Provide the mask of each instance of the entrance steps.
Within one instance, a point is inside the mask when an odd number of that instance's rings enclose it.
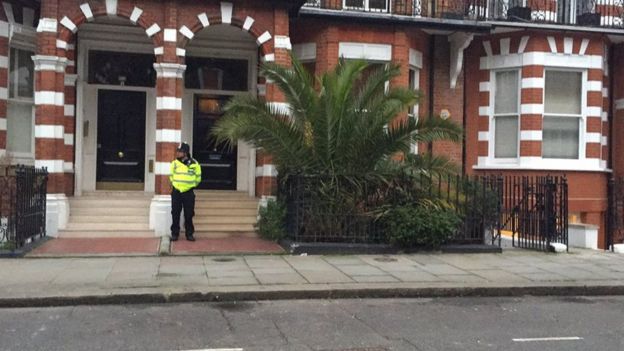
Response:
[[[209,190],[196,191],[195,218],[194,216],[195,233],[196,237],[203,238],[218,238],[237,237],[241,236],[248,237],[256,237],[254,226],[257,221],[258,198],[250,197],[246,192]]]
[[[146,193],[141,191],[97,191],[84,193],[82,196],[70,198],[70,216],[67,227],[58,234],[62,238],[89,238],[112,237],[154,237],[154,231],[149,229],[149,212],[150,204],[153,194]]]
[[[149,218],[150,204],[154,194],[136,191],[97,191],[84,193],[82,196],[70,198],[70,217],[67,227],[58,234],[63,238],[137,237],[154,237],[154,230],[149,230]],[[251,197],[246,192],[212,190],[208,191],[196,191],[196,202],[194,222],[195,226],[195,235],[200,238],[256,237],[254,226],[257,221],[258,199]]]

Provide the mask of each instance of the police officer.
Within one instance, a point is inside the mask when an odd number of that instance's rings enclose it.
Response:
[[[182,209],[184,209],[185,229],[186,239],[189,241],[195,241],[193,236],[194,228],[192,220],[194,215],[195,197],[193,189],[199,185],[201,181],[201,168],[198,162],[191,157],[190,152],[190,146],[186,143],[181,143],[177,150],[176,159],[171,162],[170,167],[170,181],[173,187],[172,194],[172,214],[171,237],[171,241],[177,241],[180,230],[180,217]]]

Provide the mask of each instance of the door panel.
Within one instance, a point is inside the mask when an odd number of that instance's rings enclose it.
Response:
[[[140,183],[144,181],[145,137],[146,92],[105,90],[98,90],[98,129],[97,148],[97,182],[127,182]]]
[[[212,129],[216,122],[223,114],[223,107],[227,102],[230,97],[224,96],[216,96],[196,95],[194,101],[193,156],[201,165],[202,169],[202,182],[199,187],[201,189],[217,189],[236,190],[236,165],[237,152],[236,148],[230,148],[223,144],[217,144],[211,133]]]

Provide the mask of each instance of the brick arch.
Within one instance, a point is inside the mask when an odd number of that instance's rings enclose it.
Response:
[[[209,22],[209,26],[204,26],[200,19],[201,13],[195,17],[193,24],[185,26],[187,28],[192,32],[194,36],[203,30],[210,29],[211,26],[222,24],[228,24],[238,28],[245,32],[248,32],[257,42],[266,33],[270,34],[270,39],[258,45],[261,55],[265,56],[272,53],[273,49],[272,42],[274,38],[272,33],[254,21],[249,29],[244,28],[246,19],[241,19],[232,15],[231,22],[229,23],[223,23],[221,15],[207,16]],[[178,43],[180,48],[185,49],[192,39],[184,35],[182,35]]]
[[[59,39],[65,42],[73,41],[75,34],[81,25],[94,20],[99,17],[109,16],[105,4],[93,4],[86,2],[75,8],[68,14],[62,16],[59,22]],[[136,6],[130,4],[119,2],[116,11],[115,15],[121,18],[125,18],[136,26],[140,27],[146,31],[146,36],[152,40],[154,47],[162,46],[162,38],[160,26],[155,22],[151,21],[151,18],[141,9]],[[147,32],[152,26],[158,26],[158,31],[149,36]],[[87,18],[82,6],[87,6],[93,17]],[[63,24],[66,19],[76,27],[72,30]],[[132,17],[136,10],[140,10],[140,14],[135,22]]]

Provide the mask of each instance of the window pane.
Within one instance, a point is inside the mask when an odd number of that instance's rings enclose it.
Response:
[[[582,74],[581,72],[546,71],[545,77],[545,113],[568,114],[581,114]]]
[[[495,117],[495,158],[517,158],[518,140],[518,116],[506,116],[504,117]]]
[[[11,67],[10,74],[10,97],[15,98],[19,97],[33,99],[34,65],[31,57],[35,54],[29,51],[11,48],[11,52],[10,57],[12,61],[10,67]]]
[[[572,117],[549,117],[545,116],[543,120],[543,134],[542,153],[544,158],[555,158],[578,159],[579,155],[579,119]]]
[[[502,72],[497,72],[496,75],[495,90],[496,88],[495,97],[495,114],[518,113],[518,93],[519,89],[518,80],[518,71],[506,71]]]
[[[26,104],[13,103],[9,102],[8,104],[7,117],[7,150],[13,152],[28,153],[32,153],[33,128],[32,109],[32,105]]]
[[[364,6],[364,0],[345,0],[345,7],[354,7],[363,8]]]
[[[369,8],[372,9],[376,10],[380,10],[384,11],[387,10],[387,0],[369,0]]]
[[[185,87],[191,89],[205,89],[235,91],[248,91],[248,61],[246,60],[207,58],[201,57],[188,57],[186,60],[187,68],[185,74]]]
[[[154,87],[156,82],[156,74],[153,66],[155,59],[153,55],[115,52],[95,51],[89,51],[89,75],[88,80],[90,84],[119,85],[149,87]]]

